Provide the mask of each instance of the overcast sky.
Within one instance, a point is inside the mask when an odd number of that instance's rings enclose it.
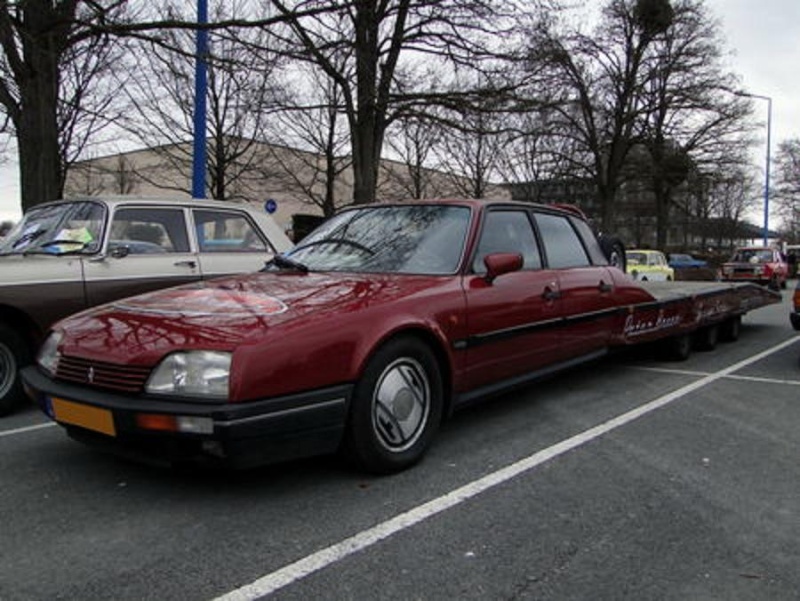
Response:
[[[710,12],[720,20],[726,45],[731,54],[729,69],[741,75],[743,88],[751,93],[772,98],[772,155],[781,140],[800,137],[800,36],[800,0],[705,0]],[[12,156],[5,165],[0,165],[0,220],[18,219],[20,210],[17,167]],[[758,117],[766,124],[767,102],[757,100],[755,106]],[[762,154],[767,150],[764,144]]]

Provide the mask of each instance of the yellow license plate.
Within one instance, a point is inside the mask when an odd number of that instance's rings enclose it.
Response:
[[[78,426],[105,434],[111,436],[116,436],[116,432],[112,412],[108,410],[78,403],[59,398],[53,397],[52,402],[53,413],[56,421]]]

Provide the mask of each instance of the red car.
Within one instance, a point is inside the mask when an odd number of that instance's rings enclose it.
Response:
[[[737,249],[729,261],[723,264],[721,269],[722,279],[726,281],[749,281],[769,285],[774,288],[785,289],[789,271],[788,264],[780,251],[769,247],[746,247]]]
[[[37,363],[22,374],[30,395],[77,440],[172,461],[205,459],[240,467],[343,449],[362,469],[390,473],[415,463],[428,448],[443,417],[460,406],[604,354],[630,314],[619,307],[639,303],[653,305],[653,297],[616,268],[609,266],[591,229],[577,212],[545,206],[497,201],[449,200],[353,207],[328,220],[288,253],[276,256],[262,272],[191,284],[126,299],[82,312],[57,324],[39,352]]]

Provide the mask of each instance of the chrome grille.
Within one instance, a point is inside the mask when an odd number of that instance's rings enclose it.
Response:
[[[106,363],[65,356],[62,356],[59,361],[56,375],[57,379],[118,391],[138,393],[142,391],[145,383],[151,371],[151,367],[131,366]]]

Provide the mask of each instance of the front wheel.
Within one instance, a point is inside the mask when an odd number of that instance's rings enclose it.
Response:
[[[443,405],[443,384],[437,360],[430,348],[419,339],[404,336],[391,341],[377,351],[368,363],[364,373],[355,387],[344,444],[345,451],[358,467],[373,473],[386,474],[403,470],[419,461],[431,443],[441,421]]]
[[[17,331],[4,324],[0,324],[0,416],[7,415],[24,402],[25,397],[19,373],[19,368],[24,366],[28,363],[30,354],[24,340]]]

